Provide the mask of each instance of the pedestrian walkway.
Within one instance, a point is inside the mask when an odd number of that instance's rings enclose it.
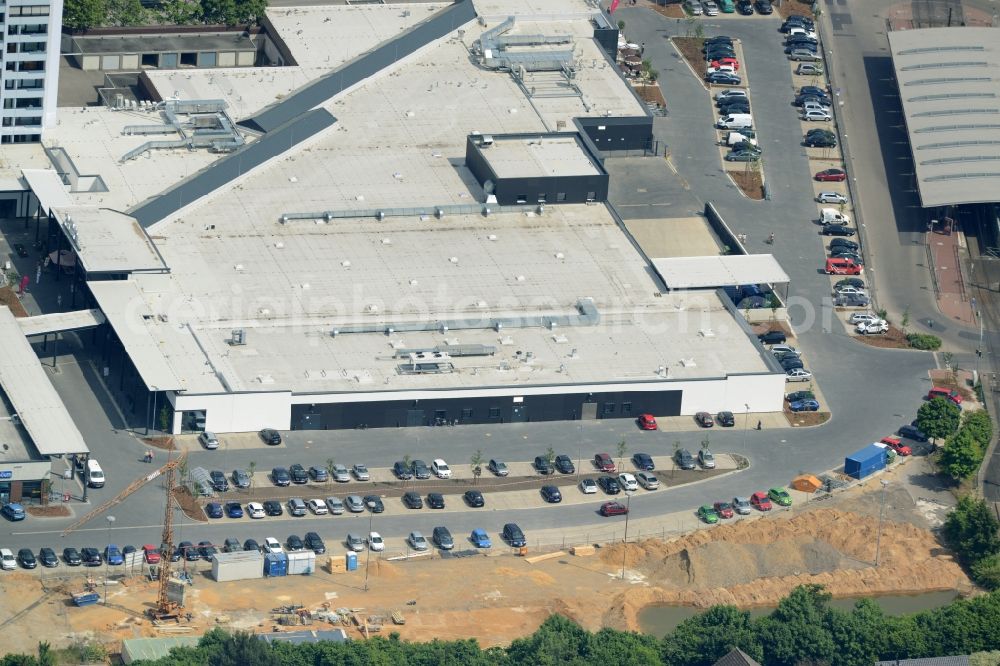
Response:
[[[927,232],[926,241],[933,263],[932,267],[935,281],[937,303],[940,310],[949,320],[956,321],[971,326],[976,324],[970,297],[961,268],[961,258],[966,252],[967,247],[964,234],[959,230],[948,233],[935,230]]]

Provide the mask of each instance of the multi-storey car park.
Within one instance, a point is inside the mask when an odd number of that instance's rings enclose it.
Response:
[[[613,65],[616,30],[598,9],[582,0],[534,3],[461,1],[454,4],[344,6],[269,10],[269,18],[286,43],[288,67],[148,73],[160,99],[137,107],[67,110],[41,146],[16,147],[3,182],[20,184],[3,195],[31,220],[47,249],[74,257],[65,299],[75,327],[95,327],[105,383],[122,407],[141,422],[152,423],[167,404],[169,431],[237,431],[412,426],[442,422],[483,423],[692,414],[698,411],[781,411],[786,376],[716,286],[786,279],[772,259],[691,264],[654,261],[643,254],[608,203],[602,151],[641,147],[651,140],[652,118]]]

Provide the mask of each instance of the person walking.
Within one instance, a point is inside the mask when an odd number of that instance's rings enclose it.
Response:
[[[762,424],[761,420],[758,420],[758,422],[756,428],[758,431],[762,430]]]

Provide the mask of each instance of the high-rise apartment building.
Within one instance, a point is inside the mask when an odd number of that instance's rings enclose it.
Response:
[[[0,44],[2,48],[0,55],[0,143],[39,142],[43,129],[55,126],[59,67],[61,23],[64,0],[0,0]]]

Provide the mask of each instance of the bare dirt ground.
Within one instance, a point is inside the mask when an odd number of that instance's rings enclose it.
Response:
[[[297,603],[311,610],[359,609],[359,614],[387,617],[394,609],[404,613],[406,625],[384,627],[412,640],[476,638],[484,645],[503,644],[534,631],[550,613],[561,612],[592,631],[604,626],[637,630],[637,611],[651,603],[764,605],[775,603],[796,585],[813,582],[825,585],[836,596],[949,590],[972,591],[972,584],[930,531],[941,519],[910,496],[903,483],[892,483],[887,500],[887,517],[881,540],[883,567],[872,567],[878,519],[880,486],[877,481],[785,511],[700,530],[673,541],[650,540],[601,548],[589,558],[563,554],[535,563],[508,553],[443,559],[436,555],[408,561],[371,561],[365,592],[365,554],[360,555],[358,572],[332,574],[324,567],[312,575],[216,584],[199,571],[187,591],[186,608],[193,616],[188,631],[195,636],[214,626],[262,631],[280,629],[271,607]],[[6,651],[33,651],[40,639],[57,645],[97,639],[116,652],[122,638],[160,635],[160,631],[140,616],[155,601],[156,585],[139,575],[108,587],[109,606],[72,607],[68,595],[84,589],[88,572],[100,593],[103,570],[73,571],[63,568],[57,572],[67,577],[42,583],[37,576],[22,572],[5,573],[0,579],[6,602],[0,609],[0,629],[4,629]],[[349,629],[353,638],[362,638],[357,629]],[[312,629],[328,626],[315,619]],[[624,555],[626,580],[621,579]]]
[[[764,200],[764,195],[763,180],[760,172],[743,170],[739,171],[727,170],[727,174],[729,175],[740,190],[749,198],[755,200]]]

